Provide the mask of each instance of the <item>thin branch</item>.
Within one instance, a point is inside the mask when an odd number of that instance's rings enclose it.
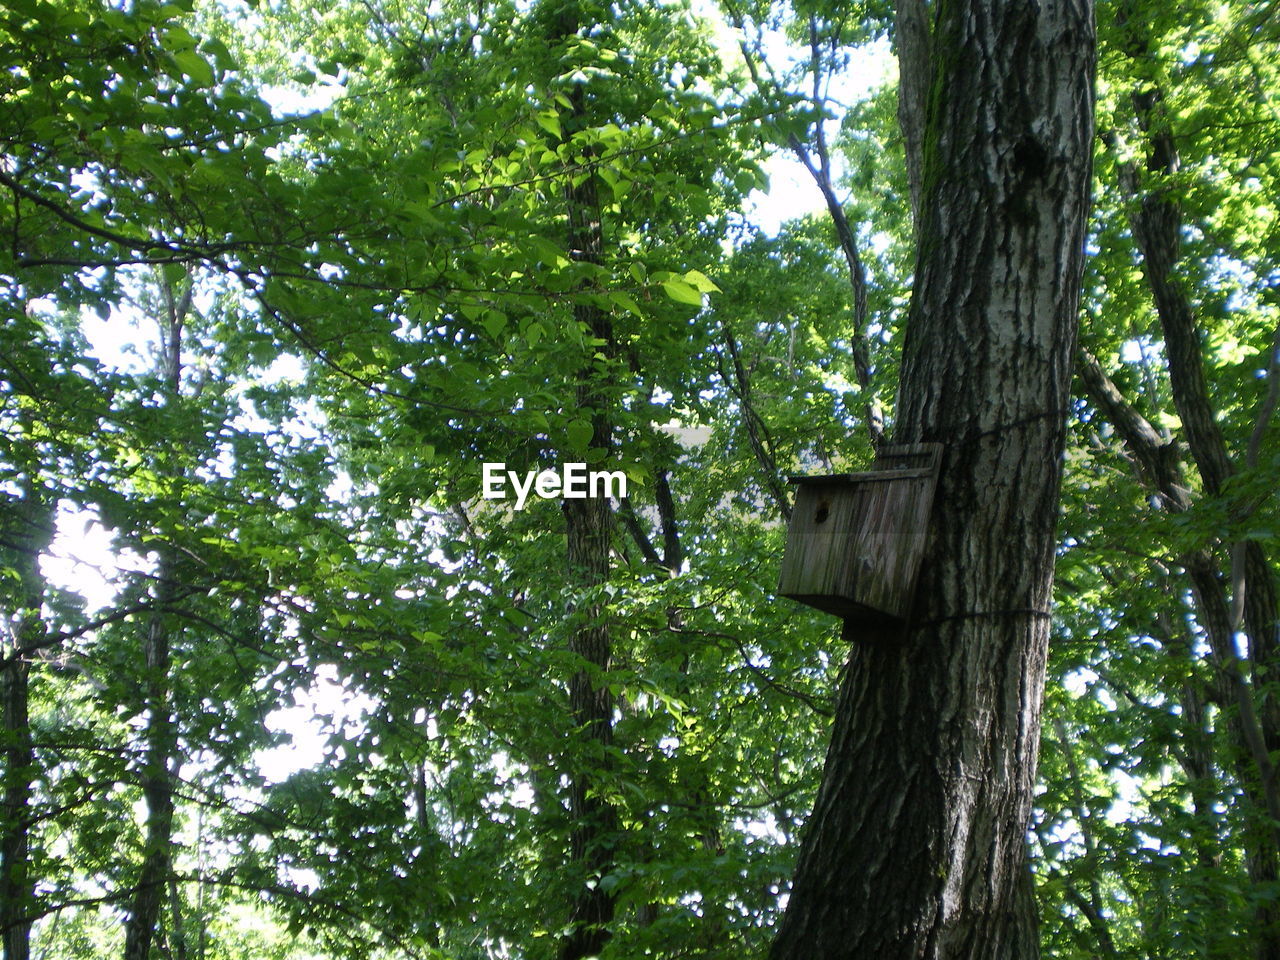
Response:
[[[845,259],[853,295],[853,320],[850,341],[857,383],[865,398],[865,418],[867,430],[873,443],[878,446],[883,440],[884,416],[873,390],[869,339],[866,335],[868,314],[866,270],[858,251],[856,236],[834,187],[829,153],[822,119],[820,115],[815,122],[815,149],[818,162],[795,134],[788,135],[787,144],[814,181],[822,195],[832,221],[841,251]],[[815,108],[822,111],[820,46],[816,19],[810,18],[811,65],[813,89],[812,96]],[[752,80],[758,89],[763,89],[756,56],[743,39],[738,42]],[[736,28],[745,33],[745,19],[731,2],[726,2],[730,18]]]
[[[619,500],[616,511],[647,562],[655,566],[663,566],[663,559],[658,553],[651,540],[641,525],[629,497],[624,497]]]
[[[698,636],[710,639],[726,640],[733,644],[741,656],[745,666],[767,686],[788,697],[801,701],[815,713],[824,717],[832,717],[834,712],[830,705],[824,703],[814,696],[775,680],[764,668],[754,663],[742,640],[735,635],[718,632],[668,626],[669,632],[684,635]]]
[[[784,520],[790,521],[791,509],[789,499],[779,480],[776,457],[767,426],[756,411],[752,402],[750,381],[742,363],[736,340],[726,326],[724,331],[725,341],[732,361],[733,375],[729,376],[723,368],[723,358],[717,350],[717,356],[721,363],[721,374],[738,398],[750,445],[764,476],[765,487],[777,506]]]
[[[0,170],[0,184],[9,188],[14,194],[48,210],[61,220],[83,231],[132,250],[153,250],[162,251],[182,259],[206,259],[211,248],[224,253],[236,246],[223,244],[207,249],[187,247],[165,241],[129,236],[91,224],[52,201],[31,190],[9,175]]]
[[[679,531],[676,519],[676,504],[672,493],[668,471],[663,469],[657,471],[655,486],[655,494],[659,515],[664,547],[663,564],[674,573],[678,573],[683,565],[684,559],[684,552],[679,536]]]

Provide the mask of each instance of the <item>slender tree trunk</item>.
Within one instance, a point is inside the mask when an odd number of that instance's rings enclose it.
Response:
[[[156,937],[172,873],[172,835],[174,819],[174,782],[178,745],[177,722],[173,712],[171,666],[172,626],[165,611],[175,595],[176,569],[171,550],[162,550],[156,573],[155,608],[149,619],[143,641],[147,721],[144,733],[144,758],[140,781],[147,812],[142,864],[125,924],[124,960],[149,960],[152,944]],[[178,403],[181,386],[181,348],[185,319],[191,303],[191,280],[180,299],[166,280],[162,286],[166,311],[160,368],[171,405]],[[178,897],[172,899],[176,910]]]
[[[3,932],[4,960],[28,960],[30,928],[29,912],[33,899],[33,888],[29,870],[29,821],[35,759],[29,723],[28,694],[29,664],[20,654],[6,651],[6,662],[0,673],[0,694],[3,698],[3,746],[4,766],[2,835],[0,839],[0,928]]]
[[[9,580],[4,590],[4,635],[0,650],[0,753],[3,757],[2,783],[3,805],[0,809],[0,929],[4,960],[28,960],[35,899],[34,892],[35,879],[30,869],[31,828],[35,819],[33,804],[37,759],[30,725],[29,704],[30,657],[44,642],[46,627],[41,613],[46,586],[38,565],[39,556],[52,541],[55,507],[37,480],[34,463],[19,464],[22,497],[12,505],[4,531],[0,531],[0,563],[16,572],[16,580]],[[31,424],[20,415],[20,424],[24,433]]]
[[[168,884],[172,937],[172,960],[188,960],[187,938],[183,912],[183,906],[179,892],[177,880],[171,874]]]
[[[560,960],[576,960],[597,955],[611,936],[609,925],[615,913],[615,895],[598,881],[612,869],[620,830],[617,812],[600,791],[609,766],[608,750],[613,740],[613,700],[606,684],[600,683],[595,672],[604,673],[611,667],[611,640],[604,605],[592,604],[574,611],[580,624],[570,637],[569,648],[590,666],[571,676],[569,694],[573,723],[591,749],[575,751],[576,761],[567,769],[571,820],[570,870],[577,887],[570,909],[569,932],[560,945]],[[570,580],[579,591],[599,586],[608,580],[613,529],[611,505],[605,498],[563,499],[567,533],[567,560]],[[598,264],[602,261],[602,228],[595,173],[589,168],[571,171],[565,191],[570,256],[578,262]],[[611,451],[613,430],[609,399],[601,372],[590,358],[578,373],[575,400],[592,427],[590,450]],[[574,321],[608,353],[614,343],[611,316],[595,305],[579,299],[573,309]],[[580,84],[568,94],[572,106],[563,128],[568,138],[590,125],[588,93]],[[555,43],[576,35],[583,15],[574,1],[561,6],[553,28]]]
[[[1094,838],[1092,819],[1093,815],[1086,798],[1083,778],[1076,759],[1074,745],[1065,724],[1059,719],[1054,726],[1057,750],[1064,758],[1069,779],[1070,797],[1070,810],[1080,834],[1085,850],[1084,859],[1087,875],[1087,894],[1071,887],[1071,897],[1088,922],[1095,941],[1096,952],[1100,957],[1115,958],[1119,956],[1112,937],[1100,880],[1102,866],[1099,860],[1097,844]]]
[[[868,334],[867,272],[859,253],[855,229],[850,223],[838,194],[824,124],[821,120],[814,123],[812,140],[806,143],[793,133],[788,137],[788,146],[810,175],[823,197],[841,251],[845,259],[851,289],[853,332],[849,339],[854,365],[854,377],[863,395],[863,406],[866,430],[873,444],[880,444],[884,437],[884,417],[880,400],[872,386],[873,365]],[[809,16],[809,31],[811,86],[810,103],[819,114],[828,108],[823,92],[824,81],[821,48],[823,44],[816,15]],[[753,82],[760,89],[767,89],[756,60],[763,52],[754,50],[743,40],[738,43]],[[733,2],[725,2],[731,21],[744,36],[747,32],[746,19]],[[911,166],[919,158],[908,152],[909,179],[915,175]],[[914,128],[904,126],[909,142]],[[912,9],[923,10],[923,0],[913,0],[921,6]],[[783,513],[789,512],[784,500]]]
[[[1241,838],[1249,880],[1260,890],[1269,889],[1276,879],[1280,802],[1266,729],[1266,714],[1255,709],[1255,694],[1236,653],[1231,608],[1217,561],[1207,549],[1200,549],[1181,558],[1195,618],[1209,644],[1215,669],[1214,697],[1225,712],[1225,725],[1231,747],[1227,756],[1243,794],[1246,820]],[[1091,354],[1081,350],[1077,368],[1089,399],[1120,435],[1143,483],[1156,495],[1165,510],[1178,514],[1191,508],[1193,502],[1177,445],[1166,441],[1124,397]],[[1277,913],[1275,905],[1265,896],[1256,899],[1253,939],[1256,960],[1277,960]],[[1189,725],[1200,712],[1197,696],[1184,704],[1184,715]],[[1202,787],[1192,787],[1197,809],[1208,808]],[[1255,602],[1264,606],[1274,595],[1262,590]],[[1195,761],[1195,769],[1206,774],[1211,768],[1207,761]],[[1196,373],[1185,372],[1179,376],[1182,384],[1197,378]],[[1135,235],[1144,236],[1144,228],[1136,228]],[[1194,780],[1196,772],[1189,768],[1186,773]],[[1218,435],[1215,422],[1209,436]],[[1189,651],[1189,641],[1180,645]],[[1170,280],[1165,289],[1175,288]]]
[[[568,771],[571,821],[570,849],[572,875],[581,882],[571,907],[571,930],[561,947],[561,960],[578,960],[598,954],[609,937],[608,925],[614,914],[614,897],[597,881],[611,870],[619,825],[616,812],[599,791],[608,756],[602,749],[599,760],[581,759]],[[601,584],[607,579],[610,530],[608,503],[601,499],[566,500],[564,506],[568,529],[568,559],[579,589]],[[575,673],[570,682],[570,708],[580,736],[604,749],[612,744],[612,699],[606,685],[599,685],[586,670]],[[600,606],[575,611],[586,623],[572,635],[569,648],[597,669],[608,670],[611,654],[609,633]],[[583,750],[579,756],[596,753]]]
[[[772,959],[1025,960],[1038,954],[1026,867],[1025,840],[1033,789],[1049,624],[1055,524],[1081,273],[1091,165],[1094,29],[1089,0],[1052,0],[1036,5],[999,0],[948,0],[936,8],[930,101],[924,141],[922,219],[894,438],[899,442],[938,441],[945,447],[930,536],[912,620],[903,630],[873,629],[846,621],[845,635],[854,645],[838,704],[822,785],[804,837],[791,897],[771,954]]]
[[[172,873],[172,834],[174,814],[172,770],[177,749],[176,732],[169,689],[170,639],[163,611],[171,592],[167,585],[171,570],[162,562],[159,572],[161,583],[156,599],[159,610],[152,614],[144,646],[147,693],[147,718],[145,753],[141,782],[147,813],[143,860],[126,924],[125,960],[148,960]]]
[[[1120,165],[1121,186],[1131,204],[1130,226],[1164,336],[1172,395],[1189,451],[1209,496],[1217,496],[1236,470],[1209,394],[1201,334],[1195,311],[1178,275],[1183,217],[1164,180],[1181,166],[1175,140],[1162,108],[1163,92],[1156,86],[1133,94],[1135,116],[1147,142],[1146,183],[1135,165]],[[1254,540],[1235,545],[1231,583],[1232,603],[1214,626],[1202,621],[1232,696],[1227,704],[1237,712],[1228,722],[1236,741],[1242,783],[1255,811],[1245,835],[1246,861],[1253,884],[1261,892],[1273,887],[1280,873],[1280,844],[1276,824],[1280,822],[1280,787],[1272,758],[1280,748],[1280,707],[1272,698],[1256,696],[1252,681],[1262,672],[1280,669],[1277,592],[1272,569],[1260,545]],[[1255,960],[1280,960],[1280,912],[1273,898],[1265,895],[1257,897],[1253,933]],[[1227,606],[1213,560],[1207,556],[1188,567],[1202,620],[1206,620],[1209,602]],[[1248,656],[1243,662],[1236,652],[1234,635],[1242,629],[1248,638]]]

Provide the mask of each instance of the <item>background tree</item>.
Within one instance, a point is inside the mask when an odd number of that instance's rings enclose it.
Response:
[[[1269,291],[1272,232],[1254,191],[1266,188],[1268,164],[1253,160],[1275,130],[1262,53],[1275,41],[1248,10],[1189,11],[1174,23],[1131,7],[1102,37],[1113,83],[1103,103],[1097,234],[1078,369],[1080,392],[1088,401],[1075,456],[1081,489],[1068,500],[1067,562],[1071,563],[1059,661],[1077,689],[1058,701],[1067,735],[1081,739],[1085,717],[1103,718],[1127,732],[1114,743],[1099,737],[1069,779],[1084,813],[1073,818],[1051,778],[1041,836],[1047,838],[1045,914],[1054,930],[1072,931],[1080,943],[1105,935],[1123,956],[1159,952],[1177,956],[1275,955],[1274,819],[1268,797],[1271,727],[1267,674],[1276,625],[1268,497],[1259,494],[1274,404],[1275,324]],[[1064,900],[1084,889],[1078,852],[1082,816],[1094,832],[1126,852],[1127,869],[1096,840],[1091,897],[1101,906],[1088,921]],[[1125,795],[1132,813],[1121,818],[1101,812]]]

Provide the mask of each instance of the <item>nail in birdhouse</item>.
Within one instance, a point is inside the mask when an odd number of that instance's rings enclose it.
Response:
[[[798,485],[780,577],[779,593],[815,608],[850,619],[879,623],[899,621],[907,616],[924,551],[942,447],[934,442],[882,447],[871,471],[821,476],[797,476],[789,479]]]

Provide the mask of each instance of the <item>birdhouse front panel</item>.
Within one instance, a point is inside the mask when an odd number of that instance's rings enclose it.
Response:
[[[792,478],[799,485],[780,578],[780,594],[845,618],[879,623],[904,619],[909,610],[919,567],[924,553],[940,455],[940,444],[910,444],[884,448],[869,472]]]
[[[790,523],[779,592],[831,613],[846,615],[850,599],[846,590],[848,555],[847,546],[859,520],[859,498],[850,495],[849,484],[839,477],[813,479],[800,485]]]

